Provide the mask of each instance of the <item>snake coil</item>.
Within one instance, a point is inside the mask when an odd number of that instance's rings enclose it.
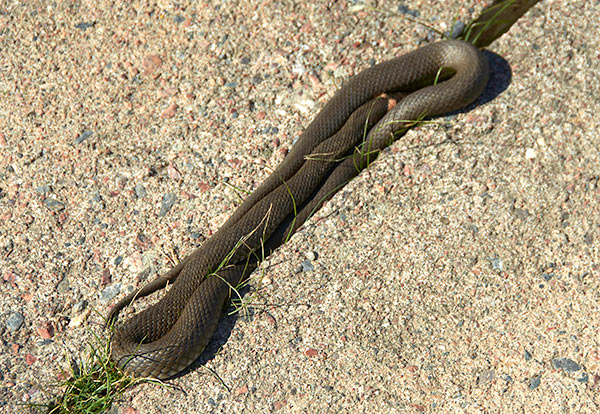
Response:
[[[119,311],[137,298],[147,295],[173,282],[172,287],[158,303],[136,314],[116,329],[112,339],[112,358],[131,373],[163,379],[173,376],[187,367],[199,356],[214,332],[222,309],[231,292],[230,286],[235,286],[254,270],[258,262],[256,252],[266,247],[265,255],[286,240],[306,219],[341,187],[376,159],[380,150],[386,147],[415,121],[460,109],[473,102],[484,91],[488,78],[488,66],[480,51],[470,44],[457,40],[448,40],[434,43],[364,70],[349,80],[322,109],[281,164],[238,208],[223,226],[199,248],[170,271],[122,300],[111,311],[107,320],[115,320]]]

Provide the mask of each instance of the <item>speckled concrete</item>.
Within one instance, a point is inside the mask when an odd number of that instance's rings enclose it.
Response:
[[[112,413],[206,412],[595,413],[600,407],[600,287],[599,268],[600,131],[599,52],[600,2],[543,0],[490,48],[492,80],[482,99],[471,109],[410,132],[346,187],[254,274],[250,316],[224,319],[204,358],[206,367],[218,374],[225,386],[199,364],[172,382],[177,390],[145,384],[130,391],[113,408]],[[92,331],[101,332],[101,319],[92,309],[105,313],[119,298],[171,266],[170,260],[185,256],[220,226],[240,201],[237,189],[252,190],[283,158],[297,136],[344,79],[373,63],[413,49],[431,37],[428,30],[402,17],[413,16],[446,32],[456,16],[468,22],[486,2],[420,1],[379,5],[399,17],[341,2],[197,2],[185,1],[120,5],[104,2],[5,2],[0,5],[0,239],[1,307],[0,404],[5,413],[26,411],[17,403],[44,400],[42,392],[69,364],[68,355],[83,356]]]

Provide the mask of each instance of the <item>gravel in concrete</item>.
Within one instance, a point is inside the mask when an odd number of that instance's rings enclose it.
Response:
[[[594,413],[600,407],[600,161],[599,2],[586,0],[544,0],[492,46],[489,56],[493,74],[489,89],[473,108],[412,131],[382,154],[377,162],[341,191],[253,275],[250,314],[224,318],[204,360],[226,386],[200,365],[172,382],[178,389],[142,385],[130,391],[112,408],[114,413],[208,412],[311,412],[431,413],[464,412]],[[102,315],[120,298],[170,267],[172,259],[185,256],[217,230],[239,203],[239,189],[253,190],[282,159],[302,130],[345,79],[372,64],[413,49],[435,37],[434,32],[405,18],[416,18],[448,33],[456,20],[472,20],[486,1],[420,1],[383,4],[386,13],[345,1],[287,2],[161,0],[154,2],[3,2],[0,6],[0,267],[1,276],[0,411],[24,412],[19,403],[44,401],[44,392],[73,356],[83,357],[93,332],[102,332]]]

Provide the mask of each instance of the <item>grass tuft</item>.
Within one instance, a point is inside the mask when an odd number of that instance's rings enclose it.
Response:
[[[110,338],[104,335],[97,335],[92,332],[93,340],[88,342],[88,352],[86,358],[78,363],[72,359],[70,373],[62,369],[61,376],[68,379],[62,379],[41,388],[60,389],[59,395],[54,394],[47,398],[52,401],[48,403],[27,403],[28,406],[34,409],[39,413],[52,414],[74,413],[97,414],[104,413],[111,407],[112,403],[128,389],[138,384],[150,382],[168,386],[158,380],[150,378],[134,378],[123,371],[110,357]]]

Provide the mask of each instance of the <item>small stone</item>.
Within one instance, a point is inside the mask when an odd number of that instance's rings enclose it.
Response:
[[[170,163],[167,167],[167,172],[170,178],[174,180],[181,180],[182,177],[176,166],[172,163]]]
[[[49,339],[53,337],[54,335],[54,329],[53,325],[49,322],[46,322],[46,323],[39,327],[37,329],[38,334],[44,339]]]
[[[119,256],[115,258],[113,262],[116,265],[120,265],[123,261],[123,257],[121,256]]]
[[[178,105],[175,103],[170,104],[161,115],[162,118],[166,119],[174,117],[176,112],[178,108]]]
[[[115,284],[108,286],[104,289],[103,290],[100,295],[100,301],[104,303],[108,302],[118,295],[120,291],[122,284],[120,283],[115,283]]]
[[[59,293],[62,294],[66,293],[69,289],[70,286],[69,285],[68,279],[65,277],[58,283],[56,288]]]
[[[61,202],[57,200],[48,198],[49,199],[44,200],[44,204],[48,209],[52,211],[57,212],[64,210],[65,206],[64,203]]]
[[[314,267],[311,262],[311,261],[307,259],[301,262],[301,271],[303,272],[307,272],[314,271]]]
[[[409,9],[409,7],[403,4],[400,4],[398,7],[398,11],[399,13],[409,15],[416,18],[417,17],[420,15],[420,11],[416,10]]]
[[[76,24],[74,27],[83,31],[84,31],[89,28],[94,26],[96,24],[93,22],[83,22]]]
[[[12,312],[6,321],[6,325],[10,331],[17,331],[22,325],[24,321],[24,318],[22,314],[18,312]]]
[[[145,74],[150,75],[154,74],[161,66],[162,65],[162,61],[160,57],[157,55],[153,54],[151,55],[147,55],[144,59],[142,63],[142,67],[145,73]]]
[[[275,401],[273,404],[273,406],[275,410],[279,410],[284,407],[287,403],[287,401],[285,400],[281,400],[279,401]]]
[[[147,192],[145,188],[142,184],[137,184],[134,188],[135,193],[138,199],[139,198],[144,198],[147,194]]]
[[[488,259],[494,270],[502,271],[503,269],[503,263],[501,259],[497,257],[488,257]]]
[[[34,356],[30,354],[26,354],[25,357],[25,361],[27,365],[31,365],[37,361],[37,358]]]
[[[248,393],[248,389],[247,385],[245,385],[238,388],[234,391],[235,396],[237,396]]]
[[[545,281],[549,281],[554,275],[553,273],[543,273],[542,276],[543,277]]]
[[[177,200],[176,196],[172,193],[168,193],[163,196],[161,203],[161,208],[159,214],[159,216],[164,217],[172,207],[175,203]]]
[[[99,192],[97,192],[93,195],[92,200],[93,201],[99,203],[100,203],[104,200]]]
[[[305,355],[306,355],[310,357],[314,357],[318,355],[318,350],[314,349],[315,348],[311,348],[305,351]]]
[[[552,360],[552,364],[555,369],[561,369],[567,372],[576,372],[582,369],[582,368],[579,364],[572,360],[568,358],[557,358]]]
[[[89,308],[84,311],[72,317],[69,323],[69,328],[75,328],[81,326],[89,316],[91,313],[91,308],[90,310]]]
[[[312,112],[312,111],[316,105],[316,102],[310,99],[302,97],[298,97],[292,105],[295,108],[299,111],[304,114],[308,114]]]
[[[50,185],[46,184],[45,184],[37,187],[36,188],[36,192],[43,194],[49,193],[51,190],[51,189]]]
[[[526,350],[524,353],[524,357],[526,361],[530,361],[532,359],[532,355]]]
[[[263,129],[263,133],[268,134],[275,134],[279,132],[279,129],[276,127],[270,126],[268,126]]]
[[[211,189],[211,188],[210,184],[204,182],[200,182],[198,185],[198,187],[201,193],[205,193],[207,191]]]
[[[492,381],[495,377],[495,371],[493,370],[486,370],[479,373],[478,378],[478,384],[480,385],[484,385]]]
[[[536,150],[533,148],[527,148],[525,154],[525,158],[530,160],[536,158],[537,154]]]
[[[530,215],[529,211],[525,209],[515,208],[514,211],[513,211],[516,217],[522,220],[525,220]]]
[[[535,390],[541,383],[541,375],[537,375],[529,379],[529,387],[531,390]]]
[[[102,273],[101,281],[101,285],[106,285],[110,284],[112,280],[111,276],[110,271],[109,269],[104,269]]]
[[[123,267],[124,267],[130,272],[134,274],[136,274],[140,272],[143,268],[143,262],[142,255],[139,253],[134,253],[123,260]]]
[[[317,256],[316,252],[310,251],[309,251],[305,253],[305,257],[310,261],[312,261],[316,260]]]
[[[465,27],[465,23],[459,20],[453,25],[452,30],[451,29],[449,36],[452,39],[456,39],[462,34]]]
[[[72,310],[74,313],[78,313],[82,311],[86,308],[87,304],[88,303],[84,300],[81,300],[75,304],[72,308]]]
[[[84,131],[76,137],[75,142],[75,144],[79,144],[81,143],[93,135],[93,131],[87,130],[85,131]]]

